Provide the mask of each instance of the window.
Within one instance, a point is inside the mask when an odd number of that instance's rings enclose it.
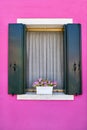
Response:
[[[51,23],[53,19],[49,19],[51,24],[47,26],[47,19],[43,20],[42,24],[42,26],[40,22],[37,23],[40,20],[36,20],[36,24],[32,22],[27,24],[27,18],[25,24],[27,25],[20,24],[20,20],[19,18],[19,24],[9,24],[9,93],[14,94],[21,94],[25,93],[26,90],[30,90],[32,85],[32,83],[35,79],[39,77],[48,78],[53,80],[57,80],[59,84],[57,88],[57,89],[61,89],[67,94],[71,95],[81,94],[81,67],[80,42],[81,37],[80,34],[80,24],[73,24],[61,23],[61,27],[58,22],[58,21],[54,24]],[[46,28],[50,29],[51,28],[56,28],[54,29],[60,28],[64,28],[63,32],[59,32],[53,31],[52,32],[48,31],[40,32],[42,31],[35,32],[37,31],[24,31],[28,28],[34,29],[37,28],[41,29],[41,27],[45,29]],[[25,23],[23,22],[21,22],[21,23]],[[45,24],[43,23],[46,22]]]
[[[27,47],[27,79],[27,86],[28,88],[32,88],[32,85],[34,81],[41,77],[41,78],[46,79],[53,81],[57,81],[58,83],[58,84],[57,88],[62,89],[63,89],[63,32],[55,32],[51,30],[52,31],[43,31],[44,28],[41,28],[41,31],[28,31],[27,34],[27,41],[26,39]],[[47,27],[46,29],[48,29]]]

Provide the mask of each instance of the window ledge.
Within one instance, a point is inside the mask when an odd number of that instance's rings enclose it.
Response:
[[[67,95],[63,93],[54,93],[51,95],[38,95],[33,92],[34,93],[28,92],[25,94],[21,95],[17,95],[17,100],[74,100],[74,95]]]

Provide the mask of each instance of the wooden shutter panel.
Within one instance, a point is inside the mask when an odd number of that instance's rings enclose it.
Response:
[[[81,25],[79,24],[67,24],[69,25],[65,25],[64,28],[64,92],[67,94],[80,95],[82,93],[81,82]]]
[[[9,41],[8,45],[9,43],[8,47],[9,45],[8,49],[9,47],[8,54],[8,93],[11,94],[23,94],[24,92],[24,86],[25,88],[24,83],[25,83],[24,80],[24,45],[25,37],[24,39],[25,35],[25,25],[21,24],[9,24],[8,33],[8,43]]]

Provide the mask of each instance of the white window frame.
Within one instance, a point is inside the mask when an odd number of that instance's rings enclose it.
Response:
[[[33,25],[62,25],[70,23],[73,23],[73,19],[71,18],[54,18],[56,19],[52,18],[47,19],[49,18],[18,18],[17,21],[17,23],[20,23],[32,26]],[[59,93],[54,95],[41,95],[31,94],[25,93],[27,94],[17,95],[17,99],[20,100],[74,100],[74,95],[67,95],[63,93]]]

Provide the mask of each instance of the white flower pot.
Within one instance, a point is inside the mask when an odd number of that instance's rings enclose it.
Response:
[[[43,86],[38,87],[40,86],[36,87],[36,94],[52,94],[53,88],[54,87],[46,86],[45,87]]]

